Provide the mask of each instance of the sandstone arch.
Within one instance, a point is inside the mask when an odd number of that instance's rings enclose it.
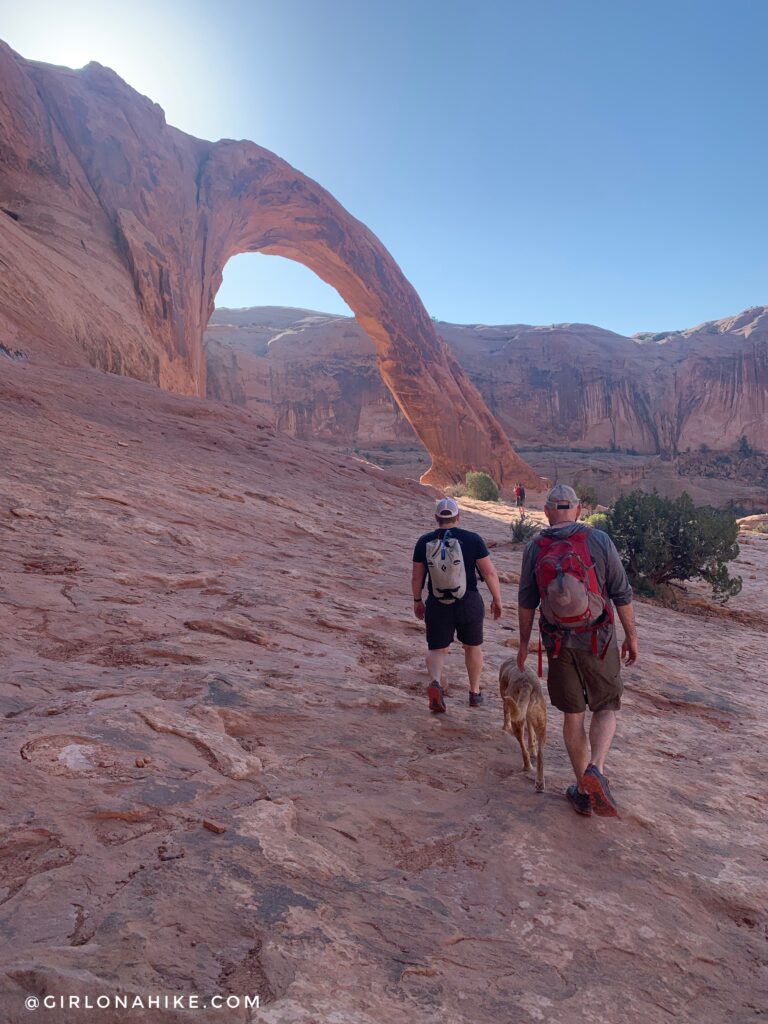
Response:
[[[209,249],[205,270],[209,316],[227,259],[241,252],[259,252],[286,257],[303,263],[338,291],[376,346],[381,376],[433,459],[424,480],[442,484],[462,478],[467,469],[483,466],[502,482],[524,475],[534,487],[539,480],[513,451],[502,430],[454,357],[437,335],[432,322],[417,295],[381,242],[337,203],[329,193],[273,155],[251,143],[218,142],[201,178],[201,191],[211,212],[214,243]]]
[[[500,426],[437,333],[418,296],[380,241],[319,185],[270,152],[250,142],[198,140],[166,125],[162,110],[129,87],[113,72],[94,63],[77,72],[26,62],[4,46],[0,50],[0,79],[13,105],[13,90],[22,108],[34,108],[36,167],[48,165],[50,178],[78,178],[78,204],[92,200],[100,219],[106,214],[120,262],[130,279],[142,324],[133,326],[134,339],[113,357],[121,371],[155,379],[161,386],[188,393],[205,394],[205,369],[202,340],[226,262],[234,254],[259,251],[298,260],[338,290],[374,342],[382,377],[433,460],[424,481],[441,484],[461,479],[468,468],[485,469],[504,485],[519,477],[531,488],[543,483],[515,453]],[[154,339],[157,352],[147,354],[147,335]],[[120,334],[112,329],[108,336],[112,345]],[[28,140],[18,140],[20,149],[29,149]]]

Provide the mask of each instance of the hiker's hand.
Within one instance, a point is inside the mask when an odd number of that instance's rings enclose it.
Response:
[[[414,611],[415,615],[418,620],[423,621],[425,617],[425,605],[422,599],[417,602],[414,602]]]
[[[496,601],[497,600],[492,600],[491,605],[491,610],[494,620],[498,620],[502,616],[503,610],[502,604]]]
[[[525,670],[525,665],[529,649],[529,643],[521,641],[519,647],[517,658],[517,664],[518,668],[521,672]]]
[[[636,638],[625,637],[622,645],[621,654],[623,662],[627,667],[633,665],[637,661],[638,655],[638,643]]]

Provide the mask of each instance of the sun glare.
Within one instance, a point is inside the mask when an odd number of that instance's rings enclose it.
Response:
[[[70,34],[55,31],[48,33],[42,33],[37,36],[33,52],[25,55],[37,61],[78,69],[95,59],[103,64],[107,64],[118,56],[110,46],[105,46],[104,40],[99,38],[97,34],[74,32]]]
[[[0,0],[4,39],[26,59],[78,69],[94,61],[112,69],[131,86],[162,106],[170,123],[193,134],[217,136],[214,113],[220,107],[218,88],[203,87],[200,77],[190,77],[190,68],[206,66],[209,58],[206,46],[208,34],[202,21],[187,22],[180,7],[149,4],[148,0],[135,0],[131,5],[103,2],[97,5],[84,0],[73,0],[68,6],[39,0],[35,19],[23,14],[21,7]]]
[[[132,86],[142,93],[147,93],[151,86],[156,85],[158,76],[153,70],[152,56],[138,39],[132,37],[130,32],[109,30],[103,26],[92,26],[85,29],[80,25],[76,31],[60,31],[59,27],[37,34],[34,45],[24,55],[38,61],[79,69],[94,61],[112,69]]]

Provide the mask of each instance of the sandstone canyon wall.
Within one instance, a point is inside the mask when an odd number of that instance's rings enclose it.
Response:
[[[258,309],[215,310],[206,333],[208,397],[253,410],[282,430],[301,439],[317,438],[343,446],[378,445],[393,442],[419,444],[418,438],[381,380],[376,367],[375,353],[370,340],[352,318],[329,316],[305,310],[266,307]]]
[[[507,433],[522,445],[558,448],[612,449],[670,456],[705,445],[714,450],[732,450],[744,434],[755,449],[768,452],[768,308],[757,307],[730,318],[669,335],[628,338],[588,325],[571,324],[548,327],[438,324],[438,330]],[[415,436],[376,376],[373,345],[352,319],[298,310],[268,308],[215,311],[206,335],[209,395],[258,410],[284,430],[302,438],[319,437],[349,446],[415,442]]]
[[[485,468],[503,482],[522,475],[534,487],[542,483],[511,448],[506,436],[436,331],[414,290],[378,239],[319,186],[270,152],[250,142],[197,140],[167,125],[161,109],[97,63],[76,71],[29,62],[0,42],[0,324],[6,337],[5,347],[68,362],[83,361],[188,394],[205,394],[205,366],[202,340],[226,262],[234,254],[249,251],[277,254],[302,262],[339,291],[372,341],[379,371],[402,412],[433,457],[426,479],[437,484],[460,478],[468,468]]]

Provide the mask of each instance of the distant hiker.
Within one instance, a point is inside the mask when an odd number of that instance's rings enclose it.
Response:
[[[524,487],[521,482],[517,481],[515,485],[514,490],[514,494],[516,501],[516,507],[524,511],[526,492]]]
[[[458,504],[451,497],[437,501],[435,513],[438,528],[419,537],[413,553],[412,590],[416,618],[425,621],[428,649],[426,664],[431,681],[427,691],[430,710],[437,713],[446,711],[442,682],[445,659],[455,634],[464,649],[465,663],[469,681],[469,706],[476,707],[483,703],[480,682],[483,659],[482,647],[485,606],[477,587],[476,568],[492,594],[491,608],[494,620],[502,616],[502,602],[499,580],[484,540],[478,534],[459,528],[460,512]],[[428,586],[426,606],[421,596],[426,579]]]
[[[621,651],[627,666],[637,662],[638,644],[632,601],[632,591],[615,546],[607,534],[577,521],[581,512],[580,500],[572,488],[559,483],[549,492],[544,510],[550,526],[536,535],[524,549],[518,596],[520,639],[518,666],[524,668],[536,609],[540,606],[539,624],[548,662],[548,687],[551,705],[564,713],[563,738],[578,782],[568,787],[565,795],[577,813],[616,816],[617,810],[603,770],[614,734],[623,685],[611,603],[616,607],[625,635]],[[584,718],[587,705],[593,713],[587,740]]]

